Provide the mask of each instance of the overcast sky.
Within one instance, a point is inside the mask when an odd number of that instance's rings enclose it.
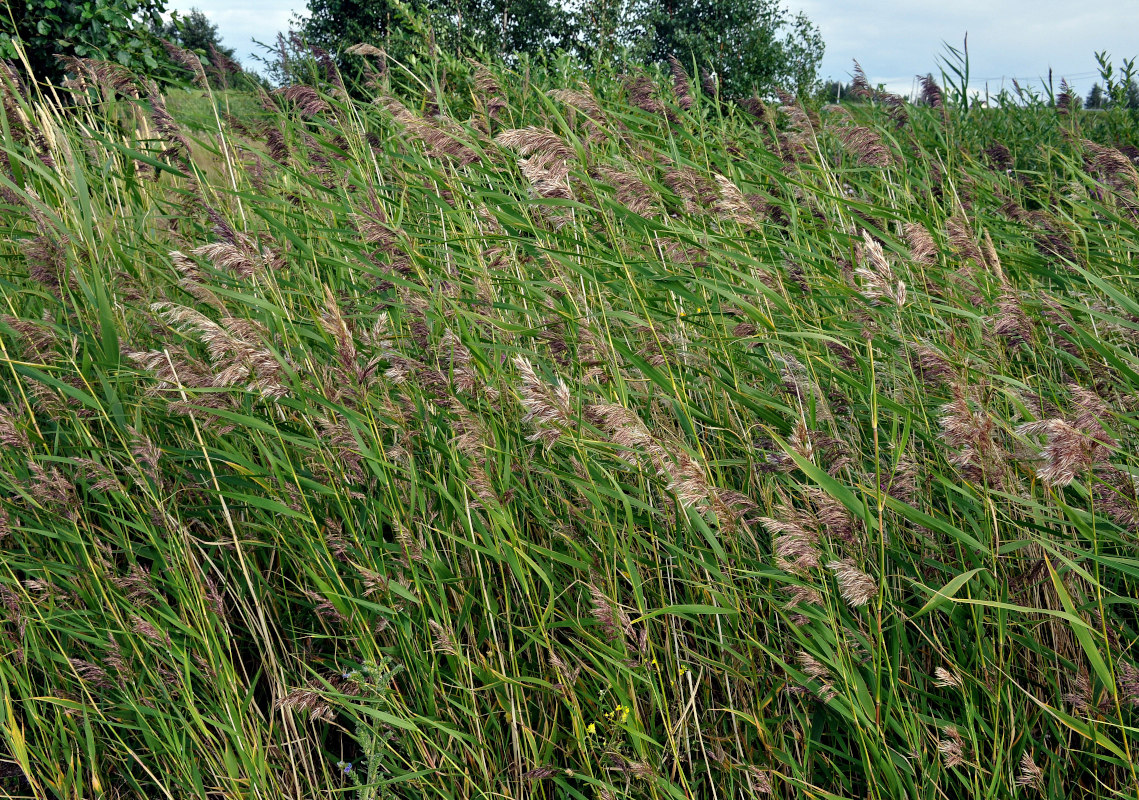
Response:
[[[1139,55],[1139,0],[1094,0],[1088,3],[1051,0],[892,0],[784,0],[788,10],[803,11],[819,26],[826,48],[820,76],[848,81],[853,59],[858,59],[872,83],[886,83],[891,90],[908,93],[917,73],[938,72],[937,57],[944,53],[943,41],[960,48],[967,32],[973,87],[983,91],[986,83],[995,94],[1014,77],[1023,84],[1037,84],[1052,68],[1056,86],[1063,76],[1083,95],[1097,79],[1094,51],[1107,50],[1118,65],[1122,59]],[[170,8],[185,11],[197,5],[218,25],[224,44],[234,48],[240,60],[248,64],[249,54],[255,51],[251,39],[272,43],[278,31],[286,30],[293,11],[305,11],[305,0],[170,0]]]

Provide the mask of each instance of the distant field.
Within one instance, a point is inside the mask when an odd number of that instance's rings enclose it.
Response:
[[[235,90],[218,91],[208,94],[197,88],[187,88],[171,87],[164,94],[167,109],[179,124],[193,131],[217,131],[217,121],[215,117],[215,106],[222,114],[229,113],[239,119],[248,120],[266,116],[266,112],[260,107],[256,95],[249,91]]]
[[[295,86],[273,95],[167,90],[164,101],[123,71],[93,62],[67,114],[7,88],[0,254],[0,789],[12,796],[75,798],[1047,798],[1137,796],[1139,468],[1139,184],[1136,115],[1031,107],[966,111],[952,94],[919,108],[878,93],[845,108],[718,101],[683,76],[594,82],[449,62],[354,102],[335,86]]]

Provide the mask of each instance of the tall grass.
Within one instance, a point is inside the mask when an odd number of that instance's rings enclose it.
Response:
[[[189,131],[166,112],[157,89],[111,65],[78,62],[72,91],[48,97],[5,80],[0,349],[0,560],[3,789],[13,796],[219,798],[1131,797],[1136,795],[1138,459],[1139,179],[1116,118],[1036,108],[913,107],[867,89],[868,103],[843,110],[722,102],[683,75],[621,86],[454,63],[373,75],[369,101],[352,100],[335,79],[261,96],[258,113],[230,116],[218,95],[213,128]]]

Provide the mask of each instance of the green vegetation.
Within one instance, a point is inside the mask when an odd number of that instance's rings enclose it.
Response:
[[[221,43],[217,25],[211,22],[208,16],[199,8],[192,8],[188,14],[182,15],[175,11],[170,15],[172,16],[153,31],[156,35],[183,48],[208,57],[213,50],[231,60],[234,56],[233,48],[224,47]]]
[[[219,108],[223,116],[228,115],[252,125],[268,116],[259,103],[257,94],[241,90],[215,90],[211,93],[205,93],[199,88],[184,88],[173,85],[164,96],[167,109],[180,125],[196,133],[217,131],[217,118],[214,111]]]
[[[193,127],[178,125],[152,84],[88,61],[63,110],[5,80],[0,245],[0,788],[13,796],[221,798],[1135,797],[1136,792],[1139,374],[1139,182],[1134,111],[1036,107],[974,108],[929,82],[920,108],[856,82],[857,107],[733,106],[708,96],[682,72],[585,85],[570,68],[521,74],[454,60],[372,69],[369,103],[331,80],[262,95],[249,113],[216,93]]]
[[[1090,109],[1111,108],[1126,108],[1134,110],[1139,109],[1139,78],[1136,71],[1135,58],[1124,59],[1118,73],[1106,52],[1095,53],[1101,78],[1105,84],[1095,83],[1087,96],[1086,107]]]
[[[61,80],[65,72],[53,56],[58,53],[76,57],[96,57],[112,59],[121,66],[148,71],[158,68],[165,60],[161,44],[147,33],[149,29],[161,25],[160,15],[165,7],[165,0],[7,0],[0,8],[0,57],[10,60],[26,59],[35,75],[42,79]]]
[[[301,40],[339,57],[341,67],[350,73],[361,65],[352,52],[361,43],[377,47],[404,63],[422,56],[427,41],[455,56],[540,59],[553,52],[566,54],[591,70],[604,72],[633,65],[665,65],[673,58],[688,66],[699,63],[710,81],[732,96],[773,93],[776,88],[805,93],[812,87],[825,49],[817,28],[803,13],[791,17],[780,0],[710,0],[694,3],[676,3],[671,0],[589,0],[571,5],[554,0],[418,0],[308,0],[307,16],[297,21]],[[293,78],[275,65],[271,71]]]
[[[165,43],[170,55],[184,67],[194,67],[182,50],[193,54],[208,72],[207,78],[215,88],[223,90],[228,87],[230,74],[239,71],[240,67],[234,59],[235,51],[221,44],[218,28],[200,9],[194,8],[186,15],[181,15],[176,11],[160,26],[153,29],[152,33]],[[172,44],[179,49],[170,48]]]
[[[470,52],[472,48],[495,54],[534,54],[548,50],[572,47],[575,36],[574,16],[559,3],[551,0],[415,0],[409,3],[398,0],[308,0],[305,16],[300,20],[299,30],[308,42],[333,53],[360,42],[382,46],[398,58],[410,51],[422,50],[421,38],[429,34],[433,42],[451,52]]]
[[[595,0],[569,5],[551,0],[310,0],[304,14],[292,20],[298,29],[278,34],[278,53],[265,61],[266,77],[281,85],[309,79],[295,73],[297,58],[306,63],[311,53],[321,53],[322,66],[334,60],[353,86],[366,82],[366,62],[358,48],[382,49],[386,59],[411,64],[434,59],[439,48],[451,57],[493,58],[518,65],[530,60],[574,58],[584,68],[606,72],[632,65],[662,66],[671,59],[703,65],[708,78],[732,95],[765,94],[780,88],[805,93],[812,87],[824,49],[818,30],[803,13],[791,17],[779,0],[718,0],[677,6],[669,0]],[[155,77],[170,78],[190,55],[206,67],[215,88],[225,89],[224,76],[237,66],[233,49],[222,46],[216,25],[198,8],[162,19],[167,0],[18,0],[0,9],[0,57],[19,62],[41,81],[57,84],[81,71],[74,58],[97,59]]]
[[[684,65],[698,64],[716,76],[723,90],[733,96],[746,96],[754,92],[767,94],[777,87],[805,91],[814,84],[825,47],[817,27],[802,13],[791,18],[780,0],[715,0],[711,2],[675,2],[671,0],[631,3],[635,9],[634,28],[641,34],[633,39],[633,52],[643,51],[649,63],[662,64],[674,57]]]

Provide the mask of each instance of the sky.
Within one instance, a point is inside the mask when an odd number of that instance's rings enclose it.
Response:
[[[911,0],[783,0],[789,12],[803,11],[819,27],[826,46],[819,77],[849,81],[853,58],[858,60],[872,84],[884,83],[889,90],[909,95],[916,74],[939,73],[938,57],[946,53],[944,42],[961,49],[967,33],[972,89],[998,93],[1002,85],[1011,89],[1011,78],[1039,88],[1052,68],[1055,86],[1064,77],[1083,95],[1099,80],[1094,52],[1108,50],[1118,67],[1123,59],[1139,55],[1139,0],[1095,0],[1086,3],[1067,0]],[[202,9],[218,27],[224,44],[235,49],[238,59],[255,68],[248,56],[257,51],[251,39],[272,43],[278,31],[286,30],[293,11],[304,12],[306,0],[170,0],[168,9],[186,11],[195,6]]]
[[[1099,78],[1094,52],[1107,50],[1119,68],[1123,58],[1139,56],[1139,0],[1096,0],[1081,2],[1049,0],[945,0],[935,3],[924,0],[790,0],[788,8],[802,10],[819,26],[826,48],[820,75],[848,81],[853,59],[857,59],[873,84],[885,83],[889,90],[909,94],[916,74],[939,74],[938,57],[946,53],[944,42],[961,50],[967,33],[972,88],[983,92],[986,84],[994,95],[1003,85],[1011,90],[1011,79],[1039,88],[1052,68],[1055,87],[1065,77],[1083,96]]]

